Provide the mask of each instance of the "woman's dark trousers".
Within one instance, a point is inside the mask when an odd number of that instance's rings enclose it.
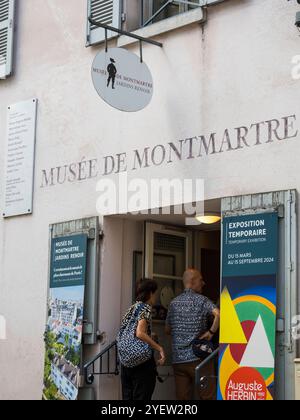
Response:
[[[139,366],[132,368],[127,368],[122,365],[122,370],[121,374],[122,378],[122,384],[123,400],[142,401],[150,401],[155,389],[157,372],[156,367],[155,360],[153,359]]]

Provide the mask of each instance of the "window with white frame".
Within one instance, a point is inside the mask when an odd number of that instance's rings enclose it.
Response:
[[[179,14],[184,13],[195,8],[199,6],[199,0],[180,0],[176,1],[168,0],[140,0],[140,13],[141,19],[140,26],[144,27],[162,20],[175,16]]]
[[[201,0],[87,0],[88,4],[88,16],[92,17],[94,21],[118,28],[122,28],[128,31],[133,31],[189,11],[199,7],[201,4]],[[105,30],[93,25],[88,20],[87,31],[87,47],[105,41]],[[108,39],[118,35],[116,33],[108,32]]]

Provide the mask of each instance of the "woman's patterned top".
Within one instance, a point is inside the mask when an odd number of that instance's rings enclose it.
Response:
[[[152,310],[151,306],[145,303],[141,302],[136,302],[135,304],[131,306],[124,316],[122,321],[121,328],[124,328],[127,324],[131,318],[138,305],[144,305],[144,307],[140,312],[138,316],[138,321],[140,321],[144,319],[148,322],[148,335],[151,336],[152,330]]]

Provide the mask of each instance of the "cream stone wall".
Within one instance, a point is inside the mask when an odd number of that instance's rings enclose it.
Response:
[[[149,45],[144,45],[144,59],[153,74],[155,90],[151,104],[141,112],[128,114],[109,108],[96,94],[91,79],[91,67],[95,54],[104,47],[85,48],[86,0],[28,0],[18,2],[14,77],[0,82],[0,197],[4,192],[4,167],[6,132],[6,109],[8,105],[34,97],[39,99],[38,111],[34,201],[33,216],[0,219],[0,314],[7,319],[7,341],[0,341],[0,399],[41,399],[44,349],[43,334],[45,328],[50,224],[96,215],[96,182],[104,177],[104,158],[126,152],[128,178],[203,178],[205,182],[205,199],[211,199],[236,195],[287,189],[300,189],[299,157],[300,143],[299,81],[291,77],[292,57],[300,53],[299,36],[293,22],[298,5],[282,0],[230,0],[209,9],[207,22],[202,25],[196,23],[155,38],[164,44],[163,49]],[[109,243],[103,245],[100,301],[103,329],[110,329],[112,335],[124,308],[121,298],[121,262],[115,257],[122,255],[124,245],[117,240],[122,224],[117,221],[108,228]],[[179,146],[181,141],[185,142],[182,160],[173,157],[169,164],[167,158],[162,164],[134,170],[135,151],[153,150],[158,144],[168,148],[168,142]],[[45,185],[45,176],[53,169],[92,160],[96,165],[91,178],[85,173],[80,180]],[[206,154],[204,144],[216,132],[216,152]],[[131,52],[139,53],[138,44],[127,46]],[[116,396],[114,389],[100,396],[107,398]],[[110,309],[116,301],[120,304],[111,315]],[[201,143],[203,156],[198,157]],[[110,174],[110,179],[116,179],[117,174]]]

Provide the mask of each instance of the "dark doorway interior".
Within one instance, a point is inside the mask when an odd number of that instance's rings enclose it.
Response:
[[[204,294],[215,303],[218,303],[220,298],[220,251],[216,250],[201,248],[201,267],[203,276],[206,283],[206,288],[205,286]]]

